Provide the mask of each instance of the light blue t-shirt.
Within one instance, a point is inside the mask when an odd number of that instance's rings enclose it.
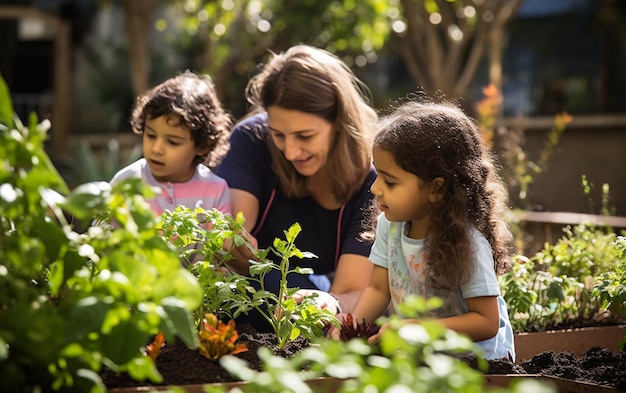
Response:
[[[464,299],[483,296],[497,296],[500,315],[500,327],[497,335],[490,339],[476,342],[483,350],[485,359],[508,358],[514,362],[515,356],[514,339],[506,304],[500,293],[494,267],[492,250],[486,238],[477,230],[473,229],[471,234],[474,245],[476,268],[469,281],[453,290],[433,288],[430,282],[423,246],[425,241],[408,238],[408,226],[406,222],[389,222],[382,213],[378,220],[375,240],[369,258],[373,263],[387,269],[392,304],[397,310],[397,305],[403,301],[407,295],[412,294],[425,297],[440,297],[444,304],[440,309],[434,310],[429,316],[436,318],[442,318],[462,314],[468,312],[467,303]]]

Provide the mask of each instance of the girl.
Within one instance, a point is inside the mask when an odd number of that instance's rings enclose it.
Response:
[[[506,305],[500,294],[496,277],[510,268],[512,261],[512,235],[503,220],[507,192],[496,173],[493,160],[473,121],[458,108],[448,103],[433,103],[407,102],[381,121],[381,129],[374,142],[373,159],[378,176],[371,188],[382,212],[378,219],[375,241],[369,258],[375,267],[369,285],[360,296],[352,314],[355,321],[373,322],[385,312],[390,304],[395,307],[409,294],[441,298],[445,305],[427,317],[437,318],[448,328],[467,335],[482,347],[485,358],[515,358],[514,342]],[[380,333],[369,340],[377,340]]]

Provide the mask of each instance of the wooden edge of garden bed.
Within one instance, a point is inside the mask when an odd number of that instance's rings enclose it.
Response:
[[[338,391],[341,386],[343,379],[331,377],[322,377],[306,381],[306,383],[314,392],[329,393]],[[240,382],[213,383],[207,384],[193,384],[178,386],[181,388],[187,393],[204,393],[206,388],[211,386],[227,388],[227,391],[231,391],[234,388],[242,386],[248,382]],[[141,386],[139,387],[117,388],[109,389],[106,393],[143,393],[163,391],[171,389],[171,387],[165,386]]]
[[[535,374],[506,374],[502,375],[492,374],[485,374],[486,381],[488,386],[510,387],[513,382],[528,379],[533,379],[541,381],[553,386],[558,393],[625,393],[625,391],[610,387],[603,386],[592,383],[550,376],[546,376]]]
[[[591,327],[570,329],[528,333],[517,333],[514,335],[516,355],[516,363],[531,359],[536,354],[548,351],[553,351],[557,353],[567,351],[571,351],[575,356],[579,356],[593,347],[599,347],[618,351],[618,343],[624,338],[626,325],[613,325],[615,326]]]
[[[556,392],[561,393],[626,393],[625,391],[586,382],[533,374],[485,374],[486,385],[490,387],[509,387],[517,381],[532,379],[544,382],[553,386]],[[338,391],[343,380],[338,378],[327,377],[310,380],[306,382],[314,392],[329,393]],[[214,386],[225,387],[229,391],[234,388],[239,387],[246,384],[246,382],[227,382],[229,383],[207,384],[197,384],[178,386],[188,393],[204,393],[206,387]],[[108,390],[108,393],[140,393],[157,392],[171,389],[170,387],[164,386],[143,386],[141,387],[117,388]]]

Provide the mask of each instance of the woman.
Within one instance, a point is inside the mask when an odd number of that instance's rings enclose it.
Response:
[[[369,90],[339,58],[323,50],[305,45],[297,45],[280,54],[275,54],[258,75],[251,79],[246,90],[246,97],[253,107],[250,115],[234,127],[230,142],[230,149],[216,173],[227,181],[231,190],[233,213],[242,212],[246,220],[246,229],[256,238],[259,248],[269,248],[276,237],[284,239],[284,231],[297,221],[302,228],[295,245],[301,250],[314,253],[318,258],[290,261],[300,266],[313,268],[315,275],[291,275],[288,280],[288,286],[320,291],[318,303],[334,311],[337,307],[349,312],[361,290],[367,286],[372,269],[367,259],[372,244],[363,240],[362,235],[368,225],[363,218],[373,201],[369,189],[376,176],[371,161],[371,147],[378,116],[369,104]],[[243,255],[230,267],[239,273],[248,274],[250,255]],[[265,281],[269,289],[278,292],[278,276],[269,275]]]

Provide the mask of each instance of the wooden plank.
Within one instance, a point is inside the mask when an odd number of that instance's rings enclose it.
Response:
[[[620,325],[618,326],[594,327],[526,333],[517,333],[514,335],[516,354],[516,363],[526,360],[532,359],[533,355],[551,350],[557,353],[567,351],[571,351],[575,356],[579,356],[595,346],[618,351],[618,344],[624,336],[624,329],[626,329],[626,325]]]

